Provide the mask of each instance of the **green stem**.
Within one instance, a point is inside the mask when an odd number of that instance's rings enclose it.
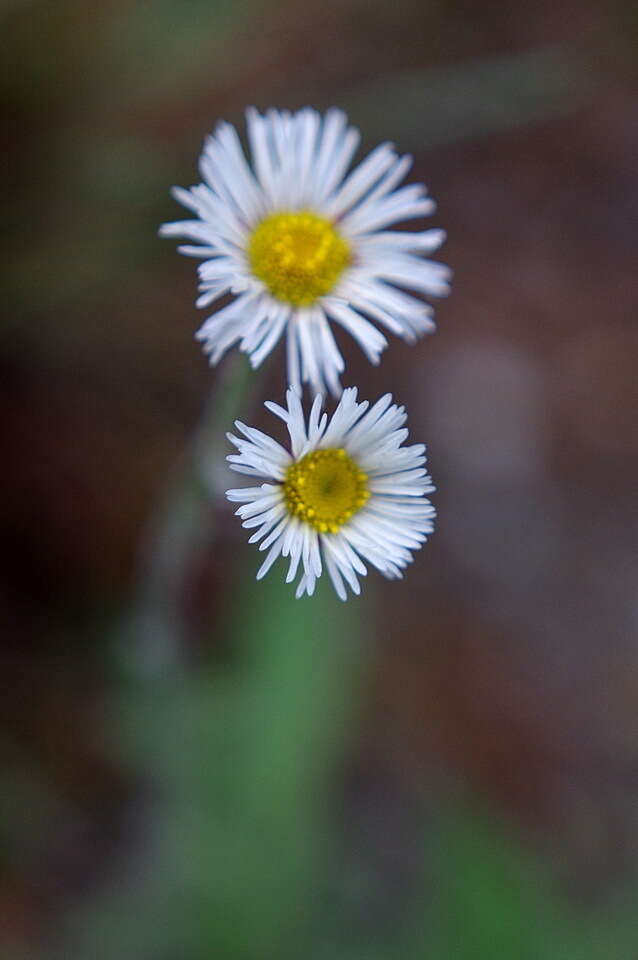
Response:
[[[162,673],[179,665],[182,660],[187,630],[183,607],[184,587],[195,557],[211,539],[213,533],[211,519],[211,482],[216,464],[222,461],[226,447],[225,433],[247,401],[255,376],[244,357],[236,354],[227,360],[218,377],[202,416],[182,461],[149,525],[143,544],[137,591],[130,625],[139,667],[145,673]]]

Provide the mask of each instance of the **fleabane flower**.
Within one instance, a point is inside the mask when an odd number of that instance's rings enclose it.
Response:
[[[322,395],[316,395],[307,424],[299,395],[293,387],[287,390],[286,409],[269,401],[265,406],[285,422],[290,438],[290,452],[270,436],[237,420],[235,425],[242,437],[227,435],[239,452],[228,457],[233,470],[267,481],[260,485],[228,490],[227,499],[241,504],[236,512],[246,528],[256,528],[248,542],[260,543],[259,550],[268,551],[256,577],[261,579],[280,555],[290,559],[286,581],[291,583],[301,570],[295,596],[311,595],[325,565],[339,598],[346,600],[346,583],[355,595],[360,593],[359,575],[366,575],[368,562],[388,578],[398,578],[433,528],[434,508],[424,495],[434,489],[425,469],[425,445],[402,446],[408,434],[405,409],[393,403],[388,393],[369,408],[368,401],[357,402],[357,388],[346,388],[331,419],[322,410]]]
[[[200,258],[198,307],[207,308],[229,294],[233,299],[207,319],[197,334],[213,364],[235,343],[257,368],[286,332],[288,381],[298,389],[307,381],[318,394],[327,388],[338,397],[344,364],[330,325],[337,324],[354,337],[373,364],[377,364],[388,341],[375,323],[410,342],[433,328],[432,309],[413,294],[439,296],[448,292],[449,268],[423,258],[442,244],[444,231],[403,232],[386,229],[395,224],[431,214],[436,206],[419,184],[399,186],[411,166],[411,157],[398,155],[390,143],[381,144],[348,173],[360,136],[340,110],[331,109],[323,116],[309,107],[293,113],[271,109],[263,117],[253,107],[247,111],[247,130],[251,157],[248,163],[234,127],[222,121],[207,139],[199,162],[203,183],[188,189],[174,187],[173,196],[197,218],[162,225],[161,235],[185,238],[192,243],[178,247],[182,253]]]

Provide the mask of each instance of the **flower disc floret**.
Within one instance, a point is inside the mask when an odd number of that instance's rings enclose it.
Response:
[[[368,478],[343,448],[333,449],[320,449],[308,454],[288,468],[283,486],[285,503],[290,514],[307,523],[320,533],[335,533],[369,500]]]
[[[248,256],[253,273],[260,279],[277,299],[298,306],[310,305],[333,289],[337,281],[350,261],[350,247],[330,221],[310,211],[276,213],[261,221],[252,234],[248,247]]]

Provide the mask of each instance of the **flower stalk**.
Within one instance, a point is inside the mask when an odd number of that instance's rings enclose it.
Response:
[[[245,358],[234,354],[220,372],[191,440],[149,524],[142,543],[133,618],[133,628],[137,641],[136,646],[143,671],[162,672],[181,662],[187,630],[184,612],[184,590],[196,559],[215,534],[211,514],[211,493],[217,496],[218,490],[211,490],[214,466],[223,460],[226,427],[240,409],[245,407],[255,386],[255,376]]]

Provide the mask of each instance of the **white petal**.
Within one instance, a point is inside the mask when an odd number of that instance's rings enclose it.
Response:
[[[347,599],[347,593],[338,567],[335,561],[328,551],[325,555],[325,561],[329,576],[339,599],[345,602]]]
[[[379,361],[380,354],[387,345],[387,340],[375,327],[344,303],[334,298],[325,297],[324,302],[324,307],[327,313],[349,332],[357,341],[372,363],[376,365]]]
[[[271,548],[266,558],[260,567],[256,575],[256,580],[261,580],[266,574],[280,554],[281,550],[282,542],[281,536]]]
[[[353,206],[380,178],[394,163],[396,159],[396,155],[390,144],[381,144],[370,153],[366,159],[353,170],[338,190],[326,204],[323,211],[325,215],[331,218],[336,218],[342,215],[344,211]]]

